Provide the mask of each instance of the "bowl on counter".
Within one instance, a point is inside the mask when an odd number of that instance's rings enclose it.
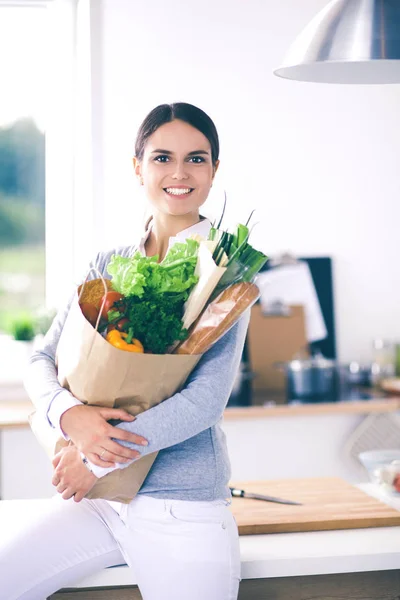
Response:
[[[395,449],[377,450],[361,452],[358,456],[359,460],[367,471],[372,483],[377,484],[381,487],[383,491],[393,494],[400,495],[400,449]]]

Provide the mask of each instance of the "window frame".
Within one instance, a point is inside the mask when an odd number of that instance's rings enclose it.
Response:
[[[49,49],[51,47],[51,57],[49,61],[49,80],[46,127],[46,240],[45,244],[46,254],[46,306],[58,309],[69,292],[73,275],[74,248],[73,241],[74,215],[74,175],[75,119],[74,115],[75,93],[74,87],[75,75],[76,16],[77,8],[77,0],[51,0],[45,3],[50,13]]]
[[[70,296],[72,290],[82,279],[89,263],[100,246],[104,231],[103,190],[103,132],[102,91],[103,79],[101,46],[102,40],[101,18],[103,7],[103,0],[51,0],[48,7],[54,11],[55,23],[52,51],[56,48],[58,61],[62,61],[63,69],[53,70],[53,106],[56,106],[48,131],[49,140],[46,167],[48,178],[46,191],[46,306],[60,308]],[[64,184],[60,191],[60,180]]]

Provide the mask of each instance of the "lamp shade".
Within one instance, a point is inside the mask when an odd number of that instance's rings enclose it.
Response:
[[[333,83],[373,84],[400,83],[400,0],[331,0],[327,6],[317,14],[294,41],[281,66],[274,71],[275,75],[289,79],[312,82]]]

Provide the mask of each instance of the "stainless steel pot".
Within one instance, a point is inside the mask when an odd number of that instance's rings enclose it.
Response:
[[[336,362],[325,358],[320,354],[308,359],[295,359],[286,363],[275,363],[279,368],[284,370],[286,377],[286,393],[288,401],[298,400],[305,402],[319,402],[336,401],[338,398],[338,384],[337,367]]]

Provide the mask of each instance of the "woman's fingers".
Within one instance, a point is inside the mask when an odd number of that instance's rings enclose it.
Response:
[[[115,466],[115,463],[126,463],[141,456],[140,452],[125,447],[120,444],[109,439],[106,440],[103,447],[96,447],[96,450],[91,452],[86,453],[87,458],[97,466],[104,467]]]
[[[80,491],[78,492],[76,492],[73,496],[73,498],[75,502],[79,502],[84,498],[85,494],[84,492]]]
[[[126,421],[132,421],[136,418],[123,409],[109,408],[101,408],[100,414],[107,420],[114,419]]]
[[[138,445],[147,446],[148,444],[148,440],[141,436],[131,432],[126,431],[110,425],[109,429],[106,434],[110,436],[108,437],[128,442]]]
[[[62,455],[62,451],[60,451],[54,456],[52,460],[52,464],[54,468],[55,469],[56,469],[61,459]]]
[[[126,447],[110,439],[104,446],[106,450],[101,457],[102,459],[106,458],[109,460],[113,460],[125,463],[137,458],[140,456],[140,451]]]
[[[61,482],[60,484],[59,482],[56,488],[57,492],[62,494],[67,488],[67,485],[65,483]]]
[[[111,462],[106,460],[100,459],[99,455],[95,453],[88,453],[87,456],[88,460],[89,460],[94,464],[97,466],[102,467],[115,467],[115,462],[118,462],[115,460]],[[105,453],[104,452],[103,457],[105,457]]]
[[[62,493],[62,498],[66,500],[70,499],[74,494],[74,492],[72,488],[68,488],[68,486]]]

